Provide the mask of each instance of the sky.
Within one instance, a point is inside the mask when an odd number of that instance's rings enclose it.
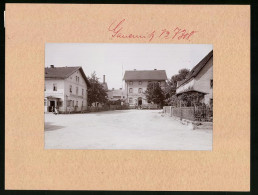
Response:
[[[81,66],[85,72],[86,76],[90,76],[95,71],[101,83],[103,80],[103,75],[106,75],[106,81],[109,89],[116,88],[114,89],[122,88],[123,83],[122,81],[123,75],[125,70],[151,70],[155,69],[160,70],[166,70],[167,76],[169,78],[178,73],[179,70],[183,68],[191,69],[213,49],[213,46],[208,44],[133,44],[93,43],[46,43],[45,48],[45,67],[50,67],[50,65],[54,65],[55,67],[74,66]]]

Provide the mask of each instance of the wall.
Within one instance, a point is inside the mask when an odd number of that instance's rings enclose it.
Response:
[[[126,102],[129,103],[129,99],[132,98],[133,100],[133,102],[129,104],[131,105],[135,105],[135,103],[138,103],[138,98],[141,97],[142,99],[142,104],[144,105],[148,104],[147,100],[144,94],[144,93],[147,89],[148,83],[150,81],[144,81],[142,80],[140,85],[139,82],[140,81],[131,81],[133,82],[131,86],[130,83],[129,85],[130,81],[125,81],[125,92],[127,100]],[[160,81],[162,89],[163,88],[164,88],[166,84],[165,81]],[[142,93],[139,93],[138,91],[140,87],[142,89]],[[129,92],[130,87],[131,88],[133,89],[132,93]],[[154,82],[159,82],[157,81],[151,81]]]
[[[65,97],[64,95],[65,101],[65,105],[66,111],[68,111],[70,110],[71,112],[76,111],[80,111],[84,108],[86,109],[88,105],[87,102],[87,85],[81,74],[79,70],[75,72],[71,75],[71,76],[65,79],[65,90],[64,88]],[[74,108],[73,106],[69,106],[67,100],[71,100],[74,101]],[[76,108],[75,109],[76,101],[78,101],[78,107]],[[76,87],[78,87],[78,94],[76,94]],[[79,77],[79,81],[76,81],[76,76]],[[70,91],[70,86],[72,86],[72,94]],[[84,93],[82,96],[82,89],[84,89]],[[83,105],[82,103],[83,101]]]
[[[47,107],[50,106],[50,101],[46,101],[46,97],[51,96],[55,97],[60,98],[59,100],[63,102],[61,107],[59,107],[59,110],[63,111],[64,109],[64,80],[52,79],[45,79],[45,91],[44,93],[46,104],[44,107],[45,107],[45,112],[47,112]],[[56,84],[57,88],[57,91],[53,91],[53,84]],[[54,100],[53,98],[52,100]]]
[[[208,93],[204,98],[204,102],[205,104],[209,104],[211,98],[212,100],[213,96],[213,90],[210,86],[210,80],[213,79],[213,57],[211,57],[211,58],[195,78],[195,80],[194,89]]]

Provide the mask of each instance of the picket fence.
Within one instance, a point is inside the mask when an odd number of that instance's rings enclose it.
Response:
[[[165,115],[173,116],[177,117],[181,119],[187,119],[193,121],[208,121],[212,122],[213,118],[213,114],[212,109],[204,107],[180,107],[164,106],[163,109],[163,113],[167,114]]]

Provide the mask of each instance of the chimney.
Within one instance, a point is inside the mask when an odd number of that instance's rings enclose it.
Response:
[[[111,89],[114,91],[114,88]]]
[[[54,65],[50,65],[51,68],[54,68]]]
[[[156,70],[158,69],[153,69]]]
[[[105,75],[103,75],[103,83],[105,83]]]

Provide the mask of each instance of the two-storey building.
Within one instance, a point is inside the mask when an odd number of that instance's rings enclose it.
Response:
[[[142,105],[144,106],[151,102],[148,102],[144,93],[147,89],[148,84],[152,82],[157,82],[160,84],[161,88],[165,88],[166,84],[167,77],[166,72],[165,70],[159,70],[156,69],[152,70],[139,70],[125,71],[124,77],[123,79],[125,82],[125,94],[126,102],[129,103],[129,106],[132,107],[136,105]]]
[[[204,103],[207,104],[213,105],[213,50],[207,54],[189,73],[186,78],[186,79],[177,83],[176,96],[180,96],[183,94],[200,94],[201,98],[199,101]]]
[[[45,112],[52,112],[53,107],[57,107],[60,113],[78,112],[87,110],[87,90],[90,85],[88,80],[82,68],[83,67],[54,67],[54,64],[49,67],[45,67],[45,96],[44,100]]]

